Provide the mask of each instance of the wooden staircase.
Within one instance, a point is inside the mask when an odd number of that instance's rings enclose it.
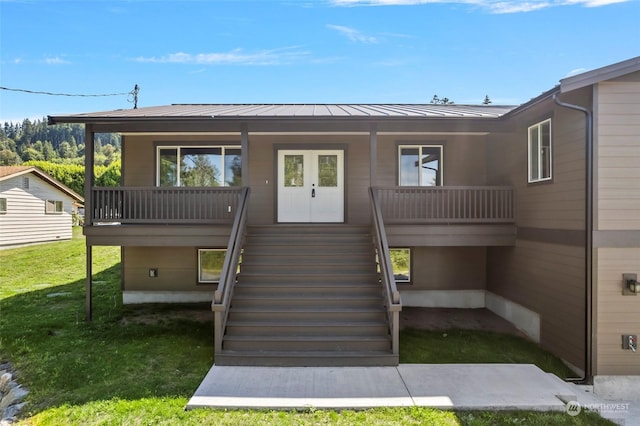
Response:
[[[369,228],[344,225],[275,225],[259,227],[248,227],[240,270],[232,299],[221,351],[214,361],[218,365],[293,366],[345,366],[398,365],[398,355],[393,355],[388,319],[376,266],[376,260]]]

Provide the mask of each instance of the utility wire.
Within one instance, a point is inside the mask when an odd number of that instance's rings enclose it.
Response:
[[[54,96],[77,97],[99,97],[122,96],[128,96],[127,102],[134,103],[134,109],[137,108],[138,95],[139,91],[139,86],[136,84],[133,90],[129,92],[118,93],[104,94],[78,94],[60,93],[56,93],[44,91],[37,91],[25,89],[11,88],[0,86],[0,90],[19,92],[31,94],[36,94]]]

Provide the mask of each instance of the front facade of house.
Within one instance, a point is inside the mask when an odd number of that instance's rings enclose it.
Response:
[[[35,167],[23,166],[0,166],[0,247],[9,247],[26,244],[65,240],[72,239],[72,214],[77,211],[83,200],[81,196]]]
[[[640,314],[637,296],[623,296],[622,273],[640,273],[640,176],[635,165],[640,158],[640,58],[634,59],[563,80],[559,86],[519,107],[442,105],[179,105],[49,118],[51,122],[85,122],[88,142],[99,132],[121,132],[123,153],[122,187],[100,189],[87,184],[85,229],[89,256],[93,245],[121,245],[124,303],[213,300],[221,313],[234,304],[233,289],[217,284],[237,268],[231,252],[246,249],[239,272],[249,276],[260,236],[243,239],[243,233],[272,233],[274,229],[317,230],[331,234],[337,228],[384,230],[376,248],[378,268],[385,276],[385,261],[393,251],[409,257],[408,267],[380,280],[393,336],[395,313],[403,306],[487,308],[512,322],[533,339],[571,365],[579,376],[594,378],[604,393],[621,376],[639,381],[640,369],[636,352],[621,349],[621,334],[639,334]],[[92,170],[92,156],[87,154],[87,170]]]

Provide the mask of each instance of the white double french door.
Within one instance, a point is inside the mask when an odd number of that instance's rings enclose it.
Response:
[[[344,151],[340,150],[278,150],[278,222],[344,222]]]

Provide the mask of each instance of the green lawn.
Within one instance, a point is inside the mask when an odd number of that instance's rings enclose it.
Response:
[[[94,322],[84,322],[84,239],[76,228],[73,240],[0,251],[0,361],[11,361],[17,369],[19,381],[30,390],[22,423],[38,425],[76,424],[81,425],[211,424],[234,425],[319,425],[330,424],[411,425],[434,424],[439,425],[550,424],[573,425],[612,424],[591,413],[571,417],[563,413],[538,413],[452,412],[421,408],[392,408],[357,411],[308,410],[304,412],[240,410],[204,410],[184,411],[185,404],[213,363],[212,325],[206,305],[124,307],[120,300],[119,247],[94,247]],[[479,342],[488,342],[481,361],[474,361],[462,346],[475,336],[464,332],[433,333],[407,329],[401,336],[401,362],[441,362],[444,358],[456,362],[542,362],[538,356],[522,359],[522,352],[534,354],[535,345],[519,349],[519,343],[498,343],[503,336],[476,336]],[[501,358],[491,358],[491,350],[500,344]],[[540,365],[548,371],[556,371],[557,364]],[[432,347],[444,348],[444,352],[433,352]]]

